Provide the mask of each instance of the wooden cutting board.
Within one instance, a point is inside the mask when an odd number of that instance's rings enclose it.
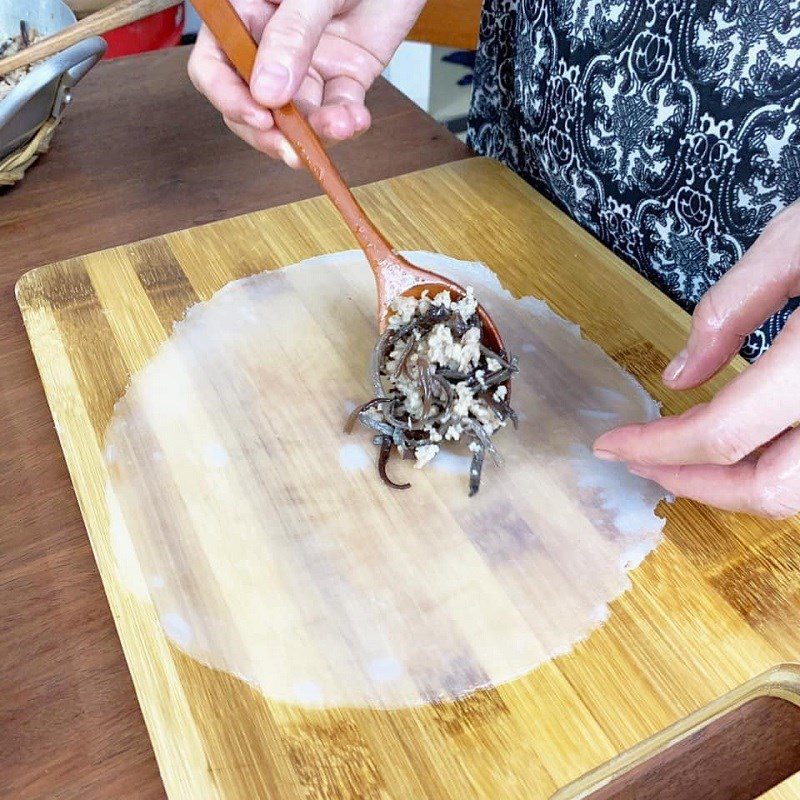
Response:
[[[43,267],[25,275],[17,286],[18,299],[103,581],[166,787],[170,798],[355,798],[578,797],[619,770],[646,757],[726,711],[760,694],[800,703],[800,672],[780,664],[800,660],[800,527],[796,521],[778,523],[727,514],[682,501],[666,507],[665,542],[632,574],[633,588],[613,603],[608,621],[569,653],[510,683],[476,693],[460,701],[396,710],[337,708],[315,711],[269,700],[240,679],[193,661],[166,638],[151,603],[126,591],[117,570],[110,539],[102,445],[114,403],[122,396],[131,373],[146,363],[187,308],[237,278],[354,246],[326,199],[318,198]],[[399,249],[425,249],[490,264],[511,292],[540,296],[637,377],[670,414],[702,401],[743,366],[738,363],[702,389],[678,395],[664,391],[658,375],[687,336],[689,317],[511,173],[491,161],[475,158],[358,189],[359,198]],[[788,781],[769,795],[775,798],[798,797],[798,782]]]

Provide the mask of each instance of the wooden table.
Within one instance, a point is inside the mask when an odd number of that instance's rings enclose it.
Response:
[[[189,51],[183,48],[99,65],[77,89],[74,104],[56,137],[52,151],[13,189],[0,195],[0,582],[0,796],[17,799],[164,798],[164,792],[14,297],[14,283],[25,271],[48,262],[320,194],[313,181],[250,151],[230,134],[212,108],[192,88],[184,72]],[[336,157],[348,182],[361,184],[469,156],[465,146],[382,80],[369,97],[374,129],[359,141],[336,149]]]

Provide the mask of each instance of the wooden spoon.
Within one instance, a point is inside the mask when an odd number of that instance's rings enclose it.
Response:
[[[388,307],[394,298],[402,294],[419,297],[426,288],[432,296],[446,288],[456,299],[466,295],[464,288],[442,276],[415,266],[395,252],[358,203],[330,159],[317,135],[291,102],[281,108],[272,110],[278,128],[286,137],[338,210],[366,255],[377,283],[379,324],[381,331],[386,327]],[[257,52],[257,46],[229,0],[193,0],[194,7],[242,78],[249,83]],[[481,306],[477,309],[483,325],[483,343],[496,353],[505,351],[498,329]]]
[[[175,0],[119,0],[109,6],[67,27],[52,35],[39,40],[14,55],[0,60],[0,77],[18,68],[26,66],[54,55],[71,46],[92,36],[102,34],[144,18],[176,5]]]

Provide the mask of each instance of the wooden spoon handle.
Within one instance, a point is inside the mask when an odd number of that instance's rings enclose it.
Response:
[[[14,55],[0,60],[0,76],[18,68],[23,67],[56,54],[78,42],[95,35],[101,34],[177,5],[176,0],[119,0],[106,8],[93,14],[53,35],[40,40]]]
[[[277,125],[338,210],[365,253],[377,277],[379,264],[392,254],[392,247],[368,218],[334,165],[317,135],[291,102],[280,108],[271,110]],[[193,0],[194,7],[242,78],[249,84],[257,53],[257,45],[229,0]]]

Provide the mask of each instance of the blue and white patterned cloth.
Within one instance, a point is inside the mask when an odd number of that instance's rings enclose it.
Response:
[[[741,256],[777,212],[800,197],[800,0],[485,0],[468,140],[477,152],[498,158],[556,203],[607,246],[688,310]],[[794,301],[747,339],[742,354],[751,361],[767,348],[798,301]]]

